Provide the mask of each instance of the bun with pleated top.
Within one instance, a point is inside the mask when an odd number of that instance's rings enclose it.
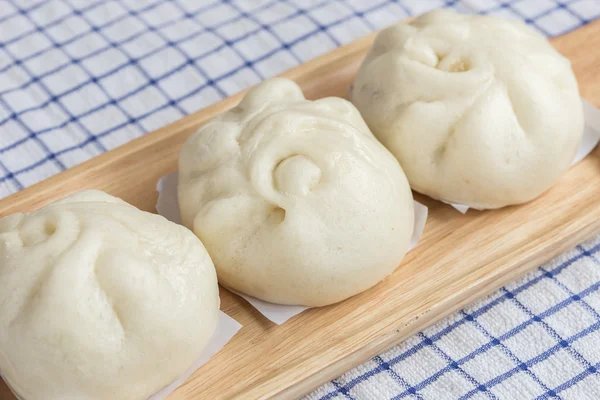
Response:
[[[192,232],[157,215],[141,211],[128,203],[100,191],[84,191],[47,205],[30,214],[17,213],[0,219],[0,371],[12,390],[23,400],[145,400],[183,375],[203,350],[216,328],[220,302],[214,266],[203,245]]]
[[[519,21],[510,21],[490,16],[461,15],[448,10],[436,10],[419,17],[411,23],[399,23],[380,32],[359,71],[351,89],[351,101],[360,111],[374,134],[399,160],[413,189],[436,199],[480,209],[491,209],[530,201],[549,189],[569,168],[581,141],[584,125],[582,105],[576,80],[569,61],[558,53],[543,36]]]

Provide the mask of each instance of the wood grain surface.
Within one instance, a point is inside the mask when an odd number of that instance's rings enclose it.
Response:
[[[421,196],[415,197],[430,207],[430,216],[421,242],[406,258],[393,275],[372,289],[336,305],[306,311],[280,326],[275,326],[241,299],[221,289],[222,309],[245,326],[222,351],[200,369],[169,398],[173,400],[235,398],[251,399],[264,398],[290,399],[301,395],[390,347],[549,260],[600,230],[600,150],[596,149],[590,156],[569,171],[556,186],[538,199],[525,205],[484,212],[470,211],[464,216],[448,206]],[[28,211],[75,191],[88,188],[104,190],[145,210],[154,211],[156,196],[155,188],[158,178],[175,170],[180,146],[193,130],[215,115],[235,105],[241,99],[239,94],[0,201],[0,217],[18,211]],[[309,99],[334,95],[344,96],[363,57],[374,36],[370,35],[283,74],[299,83]],[[553,44],[572,61],[584,98],[600,106],[600,20],[565,36],[554,39]],[[0,398],[13,398],[2,384]]]

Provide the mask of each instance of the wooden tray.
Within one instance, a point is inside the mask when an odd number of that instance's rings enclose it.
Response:
[[[272,324],[244,301],[226,290],[221,290],[222,309],[245,326],[222,351],[193,375],[170,399],[265,398],[289,399],[303,394],[403,340],[556,256],[600,230],[600,148],[575,167],[552,189],[540,198],[526,205],[488,212],[469,211],[465,216],[446,205],[420,196],[415,197],[430,207],[430,216],[420,245],[408,254],[401,266],[392,276],[372,289],[336,305],[306,311],[281,326]],[[176,170],[179,148],[191,132],[213,116],[235,105],[242,98],[239,94],[0,201],[0,216],[35,209],[50,201],[85,188],[102,189],[145,210],[153,211],[157,195],[154,188],[159,177]],[[282,74],[300,83],[307,97],[312,99],[335,95],[344,97],[363,56],[375,36],[371,35]],[[600,106],[600,20],[553,41],[554,46],[572,60],[584,98]],[[0,388],[0,398],[12,398],[3,384]]]

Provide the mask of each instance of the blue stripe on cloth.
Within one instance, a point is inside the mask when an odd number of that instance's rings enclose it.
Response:
[[[559,10],[563,10],[573,16],[579,21],[578,25],[571,29],[566,29],[561,32],[555,34],[555,36],[559,36],[565,34],[574,29],[590,22],[586,20],[582,20],[579,16],[571,11],[567,6],[581,0],[573,0],[569,1],[556,1],[556,6],[545,11],[533,17],[527,18],[523,17],[526,23],[532,25],[542,32],[545,36],[554,36],[536,21],[539,20]],[[510,9],[513,12],[518,15],[520,15],[519,11],[513,7],[518,1],[513,0],[501,5],[500,8]]]
[[[392,400],[399,400],[410,395],[414,394],[435,382],[443,375],[451,371],[456,371],[465,378],[476,388],[483,387],[479,381],[478,381],[464,370],[459,363],[450,357],[437,346],[435,342],[428,337],[422,332],[417,335],[423,339],[424,344],[433,348],[437,354],[441,355],[444,360],[448,363],[447,366],[441,369],[423,381],[416,385],[414,385],[409,389],[393,397]],[[491,400],[498,400],[498,397],[493,393],[489,391],[484,387],[483,393]]]
[[[171,105],[170,102],[149,111],[141,116],[120,124],[106,131],[96,134],[94,138],[90,138],[77,145],[66,148],[32,164],[30,166],[11,172],[14,177],[37,168],[53,157],[64,154],[70,151],[84,147],[91,142],[114,132],[125,126],[130,125]],[[119,98],[113,100],[100,106],[93,108],[75,117],[80,119],[115,103],[130,97],[144,90],[146,87],[155,86],[155,83],[173,74],[187,65],[187,62],[155,79],[153,83],[148,83],[134,90]],[[180,102],[196,94],[209,87],[214,87],[216,83],[238,73],[246,66],[240,67],[219,76],[181,97],[174,99],[173,102]],[[287,46],[293,46],[309,38],[322,29],[319,28],[293,40],[287,43]],[[257,63],[273,56],[286,46],[282,45],[277,48],[252,61],[253,63]],[[40,130],[37,135],[43,134],[58,129],[62,128],[73,121],[69,120],[58,125]],[[352,17],[344,17],[333,22],[328,26],[335,26],[341,24]],[[69,90],[69,92],[75,91],[85,85],[85,83]],[[331,1],[319,3],[315,9],[332,2]],[[9,178],[8,176],[0,177],[0,183]],[[207,56],[217,51],[214,49],[204,55]],[[93,80],[94,82],[105,76],[99,76]],[[369,11],[376,10],[379,6],[370,8]],[[126,63],[120,67],[123,68],[131,64]],[[117,72],[113,70],[109,74]],[[201,58],[197,56],[194,60]]]
[[[536,357],[524,363],[526,368],[530,368],[535,365],[547,359],[561,349],[564,346],[560,344],[556,344],[556,345],[545,351]],[[520,365],[504,373],[485,383],[485,388],[491,388],[497,385],[523,370],[523,366]],[[567,344],[573,343],[582,338],[600,329],[600,322],[597,323],[566,339]],[[478,392],[474,390],[459,398],[461,400],[465,400],[474,396]]]
[[[328,30],[335,25],[331,25],[327,24],[323,25],[310,14],[307,9],[292,2],[286,1],[287,3],[296,8],[296,9],[299,14],[303,15],[314,24],[319,28],[314,32],[321,32],[325,33],[328,37],[338,48],[342,43],[337,40]],[[382,5],[378,5],[377,7]]]
[[[244,57],[237,48],[224,37],[219,32],[217,27],[217,29],[205,24],[200,23],[194,19],[190,19],[203,28],[206,31],[211,33],[217,37],[225,43],[235,54],[242,59],[244,59]],[[265,78],[255,67],[253,62],[247,60],[244,65],[245,67],[250,68],[262,81]],[[202,75],[208,80],[210,79],[205,71],[201,71]],[[221,93],[224,98],[226,93],[216,85],[216,86]],[[185,12],[177,3],[173,3],[182,11]],[[239,14],[239,18],[244,18],[247,16],[243,14]],[[262,28],[258,28],[259,33]],[[195,63],[194,65],[199,68]],[[226,4],[229,2],[225,2]]]
[[[392,366],[417,353],[430,342],[435,343],[463,324],[482,315],[501,303],[513,299],[516,295],[529,289],[544,279],[548,279],[548,276],[557,276],[569,266],[581,259],[596,254],[600,249],[600,243],[586,251],[579,247],[577,254],[545,273],[529,280],[511,291],[505,291],[503,295],[491,301],[485,303],[482,307],[467,315],[428,338],[428,341],[424,340],[395,357],[387,361],[388,365]],[[456,361],[456,365],[461,365],[487,351],[491,348],[497,346],[502,342],[522,331],[528,326],[563,309],[573,302],[584,298],[599,289],[600,282],[596,282],[585,290],[572,296],[541,313],[514,327],[497,339],[493,339],[470,354]],[[343,389],[347,391],[377,374],[383,372],[384,368],[378,367],[353,379],[344,385]],[[520,370],[517,366],[511,373],[498,381],[487,382],[483,385],[486,389],[508,378]],[[428,379],[417,385],[413,385],[413,390],[418,387],[420,391],[427,386]],[[333,391],[320,399],[327,400],[336,396],[337,391]],[[537,360],[530,360],[531,365],[536,364],[554,353],[549,353],[545,358]],[[447,367],[438,372],[442,374],[449,372],[453,368]],[[406,396],[411,393],[407,391],[397,396]],[[571,341],[577,340],[579,336],[575,335]],[[472,394],[482,391],[478,388]]]
[[[394,397],[394,399],[399,399],[407,396],[425,388],[443,375],[449,372],[468,361],[482,354],[494,346],[500,345],[502,341],[507,339],[534,322],[539,322],[545,317],[553,314],[562,309],[567,305],[600,289],[600,281],[585,290],[563,302],[556,305],[542,314],[533,317],[520,326],[499,338],[491,341],[465,357],[456,361],[437,372],[418,384],[413,386],[412,390],[403,392]],[[545,360],[558,350],[566,348],[570,348],[570,344],[600,328],[600,321],[572,337],[562,340],[550,349],[536,357],[526,362],[521,363],[505,373],[485,383],[476,385],[476,388],[472,390],[460,399],[467,399],[480,392],[487,392],[493,387],[514,375],[514,374],[527,369]],[[413,354],[420,350],[424,346],[434,342],[430,340],[422,342],[417,346],[412,348],[416,350]],[[348,390],[354,385],[346,384],[343,389]],[[398,362],[398,360],[391,360],[387,363],[392,365]],[[334,397],[335,393],[331,397],[325,396],[323,399]],[[374,370],[373,373],[382,372]],[[466,317],[463,321],[467,321]]]
[[[550,398],[555,397],[560,393],[571,387],[577,383],[581,381],[591,374],[597,374],[598,370],[600,367],[600,363],[598,363],[593,366],[591,366],[587,369],[577,375],[566,382],[547,392],[543,395],[538,397],[538,399],[546,399]]]
[[[156,29],[145,20],[143,16],[129,9],[129,12],[131,16],[135,17],[144,24],[147,30],[153,32],[166,42],[167,47],[175,49],[178,53],[182,55],[185,61],[179,67],[190,66],[197,70],[202,77],[208,81],[210,78],[206,71],[197,64],[194,59],[190,58],[184,51],[177,47],[177,41],[172,41],[162,33],[161,29]],[[157,85],[157,81],[152,78],[144,71],[144,74],[148,76],[149,84],[155,86],[162,92],[164,96],[168,98],[168,96],[161,87]],[[177,104],[174,100],[169,99],[173,106],[179,109],[183,116],[186,112],[180,107]],[[215,85],[215,88],[222,97],[226,96],[225,92]],[[180,9],[184,14],[184,18],[187,18],[186,10]],[[208,31],[214,34],[211,29],[205,28]],[[143,70],[143,69],[140,65],[140,69]],[[189,19],[195,21],[193,18]],[[172,3],[176,5],[178,3]]]
[[[463,310],[460,313],[466,320],[471,322],[476,328],[478,330],[484,334],[490,341],[489,343],[500,348],[503,353],[508,356],[515,365],[519,366],[523,365],[523,361],[520,360],[518,356],[513,353],[503,342],[504,339],[502,340],[493,336],[487,329],[474,318]],[[526,374],[530,376],[534,382],[541,386],[544,390],[550,390],[547,386],[534,372],[527,368],[523,369]],[[485,391],[488,389],[485,385],[481,385],[477,388],[481,391]]]
[[[82,13],[81,17],[91,26],[93,31],[98,33],[110,46],[120,52],[127,59],[126,64],[129,66],[134,66],[148,81],[149,85],[155,86],[157,89],[170,103],[172,105],[179,110],[182,116],[186,114],[184,110],[178,106],[175,102],[171,100],[164,90],[160,87],[148,72],[139,64],[139,60],[133,58],[121,47],[119,43],[113,41],[104,34],[101,29],[97,27],[89,17]],[[118,107],[120,111],[127,115],[132,123],[138,123],[138,121],[134,121],[133,117],[126,112],[121,106],[120,108],[117,101],[111,101],[111,103]],[[138,16],[137,12],[128,10],[130,16],[136,17]],[[68,0],[63,0],[63,2],[71,5]],[[144,20],[138,17],[138,20],[142,21]],[[146,24],[146,28],[152,28]],[[166,46],[170,46],[168,42]],[[125,8],[125,3],[122,4]],[[92,75],[91,79],[93,79]]]
[[[0,158],[0,167],[4,172],[6,174],[3,178],[3,180],[12,180],[17,187],[19,191],[20,190],[24,189],[23,185],[13,174],[5,165]]]
[[[34,11],[39,8],[43,5],[45,4],[45,0],[41,0],[25,9],[26,12],[29,12]],[[0,23],[6,22],[6,21],[19,15],[21,11],[16,11],[16,12],[0,17]]]
[[[345,398],[351,400],[355,400],[350,394],[348,390],[346,390],[343,386],[338,383],[336,379],[335,379],[330,382],[336,387],[336,394],[340,394]]]
[[[72,59],[60,66],[43,74],[37,75],[30,81],[19,87],[7,90],[0,91],[0,95],[24,89],[43,78],[47,76],[55,74],[67,67],[71,65],[74,61],[78,63],[108,50],[112,46],[108,45],[97,50],[79,59]],[[57,47],[63,48],[72,43],[77,41],[94,32],[94,28],[90,27],[87,31],[74,36],[67,40],[37,51],[25,57],[20,59],[21,63],[28,61],[44,54]],[[125,14],[121,16],[97,26],[96,29],[106,29],[130,16]],[[142,31],[120,42],[121,45],[134,40],[148,32]],[[161,4],[163,0],[159,0],[154,3],[149,5],[143,9],[147,11],[152,9]],[[0,73],[3,73],[14,66],[14,64],[10,64],[0,69]],[[162,28],[176,23],[178,21],[171,21],[162,25]],[[7,44],[0,42],[0,49]],[[95,3],[90,6],[91,9],[100,3]],[[78,11],[83,13],[85,9]]]
[[[50,98],[49,102],[56,103],[69,118],[69,121],[75,124],[86,133],[101,151],[105,151],[107,150],[101,143],[96,140],[91,132],[81,123],[72,114],[61,102],[59,98],[54,96],[51,90],[41,81],[37,82],[41,88],[47,93]],[[31,18],[27,11],[14,4],[14,5],[24,17],[28,19],[35,28],[35,30],[44,35],[55,48],[59,47],[52,37],[44,32],[44,28],[36,24],[35,20]],[[31,137],[43,147],[47,152],[51,153],[50,157],[55,156],[49,149],[43,141],[38,138],[39,137],[24,124],[23,125],[29,131],[29,137]],[[35,75],[21,62],[19,62],[23,69],[32,79],[35,79]],[[65,165],[56,158],[52,157],[61,169],[65,169]],[[11,54],[7,48],[5,52],[11,56],[13,60],[18,61],[15,55]]]
[[[511,296],[511,300],[516,306],[527,314],[534,321],[540,323],[551,337],[555,339],[559,343],[568,343],[546,322],[538,315],[534,313],[520,301],[515,296]],[[570,346],[566,345],[564,347],[569,354],[576,360],[581,363],[586,367],[590,367],[590,363],[578,352]],[[569,297],[570,302],[578,302],[581,298],[580,294],[575,294]],[[600,282],[591,286],[593,292],[600,286]],[[502,292],[510,293],[506,288],[502,288]]]
[[[45,25],[36,26],[34,22],[34,28],[28,31],[22,33],[8,40],[1,43],[2,47],[5,47],[17,42],[33,34],[63,23],[68,19],[73,17],[74,14],[71,13],[61,17]],[[31,9],[26,8],[22,8],[18,6],[13,3],[14,6],[18,8],[18,12],[15,14],[28,15]],[[97,7],[102,3],[95,3],[86,7],[85,11],[92,10]],[[52,48],[49,46],[48,50]]]
[[[485,14],[500,14],[518,17],[548,36],[558,35],[581,26],[600,16],[589,0],[546,0],[538,3],[520,0],[436,0],[429,2],[397,0],[262,0],[258,3],[235,0],[210,0],[199,2],[180,0],[153,0],[144,3],[108,0],[81,3],[69,0],[54,0],[23,3],[16,0],[5,0],[6,8],[0,10],[0,30],[9,29],[0,44],[0,191],[21,189],[31,183],[31,179],[46,169],[65,169],[68,158],[107,150],[124,135],[141,134],[153,128],[148,122],[157,116],[169,114],[172,119],[190,112],[190,103],[226,97],[231,91],[272,75],[274,71],[264,68],[278,58],[297,65],[317,54],[305,48],[337,46],[347,41],[352,30],[373,31],[392,21],[391,12],[396,19],[424,11],[430,4]],[[399,354],[376,356],[367,370],[347,378],[334,380],[320,398],[361,398],[362,390],[369,381],[389,380],[400,393],[389,393],[389,398],[431,398],[431,391],[450,379],[462,379],[464,398],[485,396],[496,399],[501,387],[515,378],[525,376],[536,386],[541,398],[559,397],[589,377],[598,378],[598,360],[590,359],[580,345],[600,330],[598,281],[572,288],[565,276],[575,263],[594,262],[600,269],[598,242],[589,249],[580,246],[565,262],[540,269],[538,274],[469,310],[464,310],[438,330],[417,335],[415,344],[401,349]],[[510,346],[510,342],[534,327],[547,336],[548,347],[524,356]],[[542,311],[537,312],[522,298],[550,281],[564,296]],[[584,328],[567,331],[554,329],[548,322],[575,307],[595,322]],[[483,379],[469,366],[495,352],[507,358],[507,368]],[[551,382],[536,368],[549,363],[559,353],[579,368]],[[415,378],[401,369],[414,357],[426,350],[440,359],[439,368],[425,370]],[[482,341],[454,357],[447,344],[459,328],[478,333]],[[524,315],[501,331],[493,332],[484,322],[508,304]],[[113,92],[103,84],[132,71],[140,77],[136,84]],[[199,78],[183,90],[173,90],[168,84],[189,71]],[[70,107],[75,97],[83,98],[93,87],[101,96],[87,107]],[[164,68],[153,70],[153,62],[165,54],[173,54],[173,60]],[[156,101],[137,109],[131,107],[132,102],[143,102],[149,90],[156,93]],[[95,61],[108,58],[113,53],[119,55],[103,69],[94,68]],[[53,110],[66,117],[49,118],[43,123],[30,123]],[[41,150],[35,159],[21,157],[28,145]],[[286,37],[286,27],[295,25],[304,29],[291,39]],[[60,136],[64,131],[78,138],[55,144],[54,135]],[[218,68],[209,61],[231,53],[230,60]],[[39,17],[45,7],[62,7],[60,12]],[[71,81],[65,78],[74,67],[81,71],[81,76]],[[107,124],[100,121],[106,114],[116,119]],[[57,77],[65,81],[63,85],[49,84]],[[21,96],[38,92],[19,104]],[[180,25],[189,27],[189,31],[176,31]],[[260,53],[251,49],[259,42]],[[69,31],[70,24],[79,24],[76,29]],[[151,46],[145,46],[147,40],[156,40]],[[125,24],[136,29],[121,29]],[[36,46],[25,49],[32,41]],[[124,30],[121,36],[113,33]]]
[[[412,395],[418,400],[424,400],[423,396],[419,394],[413,386],[409,384],[406,380],[396,373],[389,363],[382,359],[380,355],[373,358],[378,363],[378,367],[382,368],[398,383],[407,391]]]
[[[93,83],[112,75],[131,65],[129,61],[119,65],[103,74],[99,75],[68,90],[53,96],[58,99],[74,92],[88,84]],[[152,79],[154,80],[128,93],[114,101],[121,101],[137,94],[148,87],[155,85],[158,82],[178,72],[183,68],[189,64],[186,62],[177,66],[165,73]],[[219,46],[192,59],[194,63],[216,53],[223,49],[242,41],[262,31],[260,28],[251,31],[234,39],[228,41]],[[170,45],[166,44],[158,48],[138,59],[133,59],[136,63],[143,59],[150,57],[169,47]],[[18,116],[33,110],[41,109],[51,103],[51,101],[46,101],[35,107],[25,109],[15,115]],[[207,31],[199,31],[173,43],[177,45],[183,42],[197,37]],[[114,46],[110,45],[96,52],[90,54],[77,60],[78,65],[83,60],[107,50]],[[286,44],[288,46],[292,46],[311,36],[314,32],[313,32]],[[217,25],[216,29],[222,26],[235,22],[242,17],[240,16]],[[97,111],[103,107],[92,109],[76,117],[81,118]],[[336,0],[329,0],[321,2],[314,6],[314,10]],[[300,12],[281,19],[280,23],[283,23],[291,19],[300,14]],[[60,127],[58,126],[44,129],[39,131],[38,134],[44,133]],[[14,117],[0,120],[0,126],[14,118]],[[209,81],[209,85],[213,86],[218,80]],[[25,85],[13,90],[21,89],[33,82],[29,82]],[[64,67],[72,65],[72,62],[64,65]],[[271,5],[277,3],[278,0],[274,0]],[[0,92],[1,95],[6,93]]]
[[[255,17],[253,15],[242,10],[233,2],[229,0],[224,0],[225,3],[228,4],[238,12],[240,13],[240,15],[256,23],[262,30],[267,32],[273,37],[280,43],[284,44],[284,48],[293,56],[298,64],[302,63],[302,60],[290,47],[271,27],[267,25],[262,23]],[[293,15],[296,16],[301,14],[298,9]],[[262,77],[262,76],[259,72],[255,70],[258,75]],[[238,51],[238,55],[242,56]]]

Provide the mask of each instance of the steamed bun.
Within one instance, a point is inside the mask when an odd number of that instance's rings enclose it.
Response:
[[[220,284],[271,303],[320,306],[337,302],[368,289],[394,271],[407,251],[413,228],[413,206],[412,195],[405,176],[397,161],[374,137],[355,108],[347,101],[337,98],[307,101],[296,83],[283,79],[271,79],[252,89],[237,107],[207,123],[187,140],[180,154],[178,195],[183,223],[195,232],[205,245],[215,264]]]
[[[119,199],[95,190],[76,194],[46,206],[30,214],[13,214],[0,220],[0,371],[13,391],[24,400],[146,399],[182,375],[194,362],[215,330],[219,309],[218,287],[214,267],[204,247],[192,232],[159,216],[141,211]]]
[[[360,68],[351,92],[351,100],[360,111],[374,134],[399,160],[413,189],[437,199],[481,209],[494,208],[530,201],[554,184],[569,167],[579,145],[583,131],[583,111],[576,81],[568,60],[560,55],[543,37],[520,22],[512,22],[488,16],[463,16],[447,10],[437,10],[419,17],[411,24],[399,23],[381,32]]]

